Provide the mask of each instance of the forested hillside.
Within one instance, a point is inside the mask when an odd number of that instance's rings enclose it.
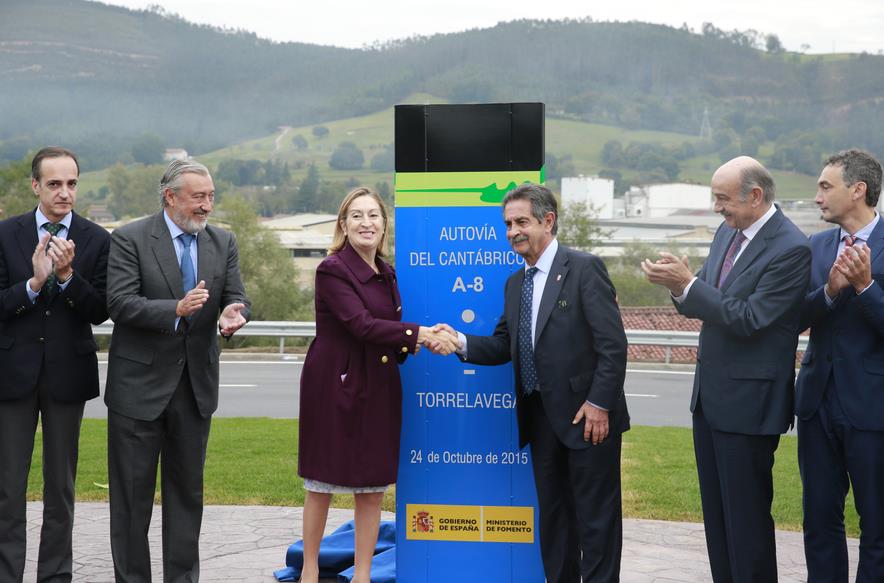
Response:
[[[419,91],[453,102],[540,100],[546,102],[549,115],[622,127],[697,135],[707,109],[716,151],[750,151],[762,143],[771,144],[768,163],[782,169],[815,174],[824,152],[855,144],[884,155],[884,57],[875,55],[807,55],[783,52],[770,36],[749,32],[722,31],[709,24],[697,31],[640,23],[598,23],[590,21],[516,21],[486,29],[404,40],[359,50],[265,41],[250,33],[195,25],[160,11],[134,11],[83,0],[3,0],[0,8],[0,161],[18,159],[36,145],[62,142],[80,150],[86,169],[137,161],[132,147],[147,139],[199,153],[271,133],[280,125],[303,126],[382,110]]]

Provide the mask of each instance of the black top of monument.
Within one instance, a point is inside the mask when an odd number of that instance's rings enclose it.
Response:
[[[395,172],[454,172],[528,170],[539,170],[544,164],[544,103],[496,103],[481,104],[399,105],[395,107]]]

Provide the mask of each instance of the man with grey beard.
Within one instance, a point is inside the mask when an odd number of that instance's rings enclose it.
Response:
[[[211,419],[218,402],[219,355],[218,332],[227,339],[247,322],[249,306],[240,276],[236,243],[232,233],[206,224],[214,203],[214,184],[206,167],[194,161],[173,161],[168,167],[159,184],[163,209],[159,213],[113,231],[108,268],[108,310],[114,323],[105,396],[108,411],[108,456],[110,491],[111,545],[117,582],[151,582],[151,565],[147,535],[153,506],[158,459],[161,464],[163,563],[164,582],[196,582],[199,578],[198,542],[202,516],[203,472]]]

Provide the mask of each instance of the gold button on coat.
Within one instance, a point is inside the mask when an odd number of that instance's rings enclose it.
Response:
[[[381,358],[381,362],[383,363],[387,363],[388,361],[389,360],[387,355],[383,355]]]
[[[403,346],[401,350],[403,353],[407,353],[408,352],[408,348],[405,346]]]
[[[409,336],[413,335],[413,331],[411,329],[407,329],[405,332],[405,334]]]

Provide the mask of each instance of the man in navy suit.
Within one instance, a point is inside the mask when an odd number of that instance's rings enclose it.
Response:
[[[504,310],[492,336],[458,335],[459,356],[469,363],[492,365],[514,362],[520,448],[530,443],[539,510],[539,539],[547,583],[614,583],[619,581],[622,540],[620,462],[622,433],[629,429],[629,417],[623,387],[625,378],[627,343],[614,289],[602,260],[596,256],[559,245],[556,239],[558,215],[555,197],[547,187],[526,183],[507,193],[502,204],[507,236],[515,252],[524,258],[527,265],[506,280]],[[446,325],[439,325],[451,333],[456,332]]]
[[[78,439],[85,401],[100,395],[95,341],[90,324],[99,324],[107,318],[105,287],[110,238],[106,230],[74,213],[79,171],[76,155],[66,149],[53,147],[40,150],[33,159],[31,186],[40,203],[35,210],[0,222],[0,429],[0,581],[21,582],[25,563],[27,484],[38,418],[41,424],[43,447],[43,518],[37,569],[37,581],[72,581],[72,533],[74,509],[74,486],[78,456]]]
[[[819,178],[816,200],[824,220],[839,226],[810,237],[813,259],[810,285],[802,307],[802,329],[811,326],[811,339],[797,380],[798,450],[803,489],[805,551],[810,582],[848,582],[848,561],[844,524],[845,499],[851,485],[861,522],[860,555],[856,581],[862,583],[884,579],[884,390],[884,254],[884,226],[875,210],[881,190],[882,166],[869,153],[852,149],[829,157]]]
[[[646,260],[641,265],[649,280],[669,288],[679,313],[703,320],[691,403],[695,451],[712,576],[715,582],[776,583],[777,573],[774,525],[770,512],[773,495],[772,468],[780,434],[787,431],[793,420],[794,371],[801,301],[806,291],[810,268],[810,249],[806,238],[773,203],[776,188],[770,173],[758,162],[750,157],[738,157],[724,164],[713,175],[711,185],[715,210],[725,217],[712,242],[708,258],[694,278],[685,259],[664,252],[656,263]]]

